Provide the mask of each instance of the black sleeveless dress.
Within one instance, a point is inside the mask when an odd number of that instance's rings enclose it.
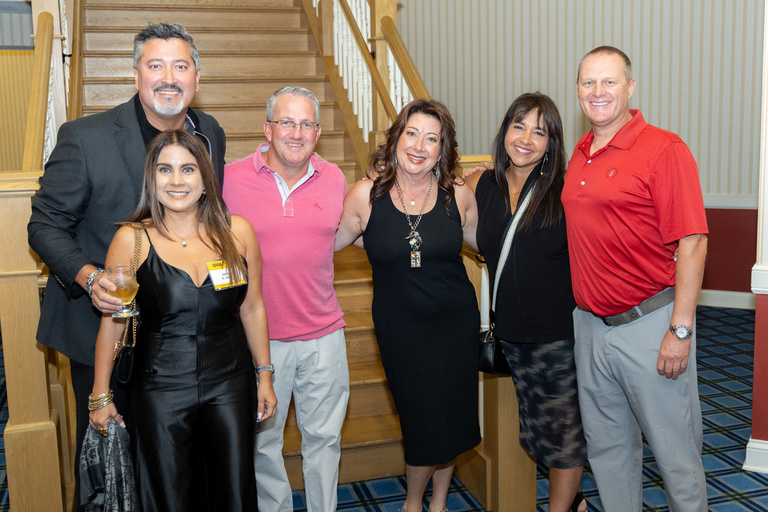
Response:
[[[209,276],[198,289],[187,273],[164,262],[157,254],[151,242],[148,257],[136,272],[140,286],[137,296],[141,322],[137,338],[134,368],[129,394],[129,426],[134,450],[138,491],[144,512],[236,511],[256,511],[256,498],[253,452],[256,399],[254,371],[243,328],[239,318],[239,307],[246,295],[247,285],[215,291]]]
[[[480,443],[478,411],[478,349],[479,313],[474,289],[468,278],[460,256],[463,240],[460,216],[455,201],[449,204],[450,217],[443,206],[444,191],[439,189],[437,204],[424,214],[417,228],[423,239],[420,268],[410,268],[410,248],[405,236],[411,231],[404,214],[395,207],[389,195],[373,203],[370,218],[363,236],[364,245],[373,270],[374,296],[372,310],[375,330],[388,383],[399,414],[407,464],[419,466],[445,464]]]

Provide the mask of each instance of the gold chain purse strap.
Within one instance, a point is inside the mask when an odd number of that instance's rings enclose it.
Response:
[[[133,348],[136,344],[138,317],[136,316],[131,316],[128,320],[121,338],[116,342],[114,350],[113,360],[116,360],[118,356],[127,343],[127,336],[130,328],[132,330],[133,340],[130,346]],[[135,238],[134,249],[134,254],[132,264],[134,276],[138,267],[138,263],[140,258],[142,237],[141,230],[137,229],[134,229]],[[136,309],[136,300],[135,296],[131,303],[131,309],[135,311]]]

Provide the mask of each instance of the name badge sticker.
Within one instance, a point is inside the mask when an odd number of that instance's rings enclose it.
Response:
[[[230,283],[230,277],[229,270],[223,260],[219,260],[213,261],[207,263],[210,278],[216,291],[218,291],[229,288],[246,284],[247,280],[243,278]]]

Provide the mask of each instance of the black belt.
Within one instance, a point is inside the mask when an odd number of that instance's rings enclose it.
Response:
[[[607,326],[617,326],[624,325],[651,313],[673,302],[675,295],[675,287],[671,286],[647,299],[640,304],[622,313],[605,317],[595,315],[603,321]]]

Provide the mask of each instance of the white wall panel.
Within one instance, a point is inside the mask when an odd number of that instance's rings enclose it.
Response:
[[[632,59],[637,89],[630,106],[641,109],[647,121],[681,135],[697,159],[707,207],[757,207],[763,26],[765,4],[764,0],[400,0],[398,16],[399,29],[432,95],[446,103],[457,120],[460,149],[465,154],[487,153],[506,109],[518,94],[538,90],[553,97],[563,116],[567,152],[590,126],[579,109],[576,95],[575,78],[578,61],[588,50],[606,43],[623,49]]]

